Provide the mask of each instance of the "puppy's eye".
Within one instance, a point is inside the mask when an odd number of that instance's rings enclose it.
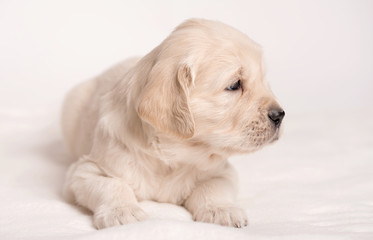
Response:
[[[231,85],[226,88],[226,90],[231,91],[235,91],[241,89],[241,82],[239,79],[238,81]]]

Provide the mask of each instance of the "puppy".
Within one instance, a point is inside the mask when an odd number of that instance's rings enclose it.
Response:
[[[91,210],[95,227],[99,229],[144,220],[148,216],[139,206],[138,201],[148,200],[171,203],[183,206],[193,215],[193,220],[237,227],[247,226],[246,213],[235,204],[236,187],[236,174],[226,159],[233,154],[252,152],[278,139],[284,111],[279,106],[265,80],[261,48],[244,34],[222,23],[207,20],[191,19],[180,25],[158,46],[143,58],[126,60],[94,79],[78,85],[66,97],[62,115],[62,127],[65,140],[77,160],[69,169],[63,194],[72,201]]]

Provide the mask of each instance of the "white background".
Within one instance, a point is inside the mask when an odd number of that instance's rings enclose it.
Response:
[[[185,0],[181,1],[41,1],[0,1],[0,105],[3,110],[16,114],[27,109],[35,112],[58,106],[67,90],[80,81],[95,76],[118,61],[134,55],[144,55],[162,41],[174,27],[187,18],[196,17],[218,20],[233,26],[245,33],[263,46],[267,64],[267,78],[274,92],[286,110],[288,117],[296,113],[343,111],[349,112],[354,109],[373,110],[373,7],[373,1],[267,1],[218,1]]]

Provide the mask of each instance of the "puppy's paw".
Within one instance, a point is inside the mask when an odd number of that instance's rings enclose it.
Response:
[[[125,224],[144,220],[147,218],[147,214],[139,207],[136,205],[128,205],[126,206],[116,207],[112,207],[102,206],[94,213],[93,220],[94,226],[99,229],[116,226]]]
[[[212,205],[203,207],[196,211],[193,215],[194,220],[203,222],[219,224],[225,226],[230,226],[240,228],[248,225],[248,220],[246,214],[243,209],[240,208],[233,205]]]

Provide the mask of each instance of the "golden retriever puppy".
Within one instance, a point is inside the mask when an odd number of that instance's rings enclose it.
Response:
[[[233,154],[253,152],[278,138],[284,112],[279,106],[265,80],[265,76],[261,48],[244,34],[222,23],[206,20],[192,19],[181,24],[158,46],[143,58],[124,61],[96,78],[83,83],[74,88],[67,97],[63,108],[62,123],[64,137],[71,151],[78,161],[73,163],[68,172],[64,192],[65,196],[76,203],[93,211],[93,225],[99,229],[144,220],[148,216],[139,206],[138,201],[149,200],[177,204],[185,207],[192,214],[193,220],[237,227],[247,226],[246,212],[235,204],[236,186],[236,174],[226,159]]]

